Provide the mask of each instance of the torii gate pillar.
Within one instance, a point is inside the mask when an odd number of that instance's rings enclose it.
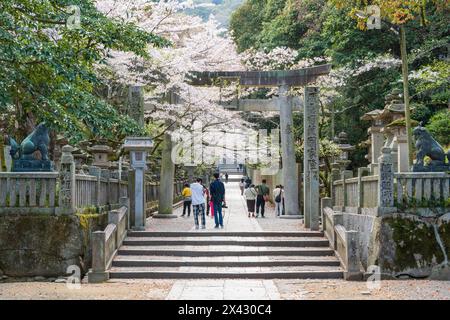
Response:
[[[296,162],[293,132],[292,100],[292,97],[288,95],[289,86],[285,85],[279,86],[279,96],[278,100],[280,113],[280,122],[282,157],[282,175],[285,188],[285,215],[279,217],[286,218],[300,218],[298,192],[298,181],[297,166]]]

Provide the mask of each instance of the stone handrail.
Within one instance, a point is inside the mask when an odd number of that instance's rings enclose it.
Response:
[[[27,213],[32,211],[34,213],[44,213],[53,214],[55,211],[57,196],[56,186],[59,176],[59,172],[38,172],[32,173],[0,172],[0,213]]]
[[[362,273],[360,269],[360,260],[358,248],[359,232],[352,230],[347,230],[344,226],[344,215],[341,213],[336,213],[329,207],[323,207],[323,214],[325,223],[324,230],[324,234],[328,239],[331,247],[335,252],[340,261],[341,265],[344,269],[344,278],[347,280],[362,280]]]
[[[128,227],[128,216],[129,214],[127,206],[123,206],[119,209],[110,211],[108,219],[109,223],[103,231],[96,231],[92,233],[92,268],[88,273],[88,281],[91,283],[96,283],[106,281],[109,279],[109,269],[111,268],[112,262],[117,253],[118,248],[122,245],[122,243],[126,236]],[[124,201],[124,197],[120,200]]]
[[[395,176],[397,182],[396,191],[396,204],[403,209],[407,209],[411,207],[445,207],[445,202],[448,201],[450,194],[450,174],[444,172],[434,173],[410,172],[412,173],[396,173]]]

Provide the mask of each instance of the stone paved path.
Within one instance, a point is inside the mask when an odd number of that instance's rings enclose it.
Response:
[[[187,299],[205,300],[212,299],[216,300],[229,299],[280,299],[280,295],[277,288],[272,280],[218,280],[182,280],[176,281],[166,299],[182,300]],[[245,200],[240,194],[238,182],[231,182],[225,183],[226,191],[226,200],[228,208],[223,210],[225,214],[224,221],[224,231],[260,231],[264,230],[255,218],[248,218]],[[194,230],[193,219],[192,214],[190,219],[186,218],[178,218],[171,221],[155,219],[149,219],[147,229],[155,231],[158,230],[173,231],[180,230]],[[214,219],[207,217],[207,231],[214,228]],[[182,210],[180,207],[175,213],[181,214]],[[273,219],[266,218],[268,221]],[[174,229],[166,229],[171,227]]]

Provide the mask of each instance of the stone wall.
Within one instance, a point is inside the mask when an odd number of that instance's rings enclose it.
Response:
[[[394,276],[429,277],[435,279],[439,279],[450,280],[450,274],[448,262],[448,258],[450,255],[450,212],[439,218],[425,218],[414,215],[399,213],[377,217],[374,221],[371,243],[369,249],[368,264],[380,266],[382,274]]]
[[[107,214],[98,215],[94,214],[66,215],[39,215],[28,214],[26,215],[0,215],[0,270],[6,275],[12,277],[23,277],[36,276],[51,277],[65,275],[68,266],[73,265],[79,266],[83,274],[87,272],[91,262],[91,250],[90,239],[91,231],[103,229],[107,222]]]
[[[342,218],[345,229],[348,230],[358,231],[359,233],[358,239],[359,249],[359,257],[361,262],[364,269],[367,269],[368,263],[368,253],[371,240],[372,236],[373,226],[375,218],[374,216],[355,214],[348,213],[344,213]]]

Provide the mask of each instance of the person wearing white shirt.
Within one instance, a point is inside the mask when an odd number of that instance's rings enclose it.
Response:
[[[257,192],[253,183],[249,186],[249,188],[245,189],[244,194],[247,203],[248,213],[248,217],[255,217],[255,205],[257,196]]]
[[[280,216],[282,214],[283,210],[283,200],[284,192],[281,187],[280,185],[277,185],[275,189],[273,191],[273,197],[275,205],[275,212],[277,216]]]
[[[205,208],[205,194],[204,187],[202,184],[202,179],[198,178],[197,177],[196,182],[192,184],[191,183],[190,188],[192,192],[192,203],[194,216],[194,220],[196,229],[199,229],[199,214],[201,214],[202,228],[203,229],[207,228],[206,227]]]

